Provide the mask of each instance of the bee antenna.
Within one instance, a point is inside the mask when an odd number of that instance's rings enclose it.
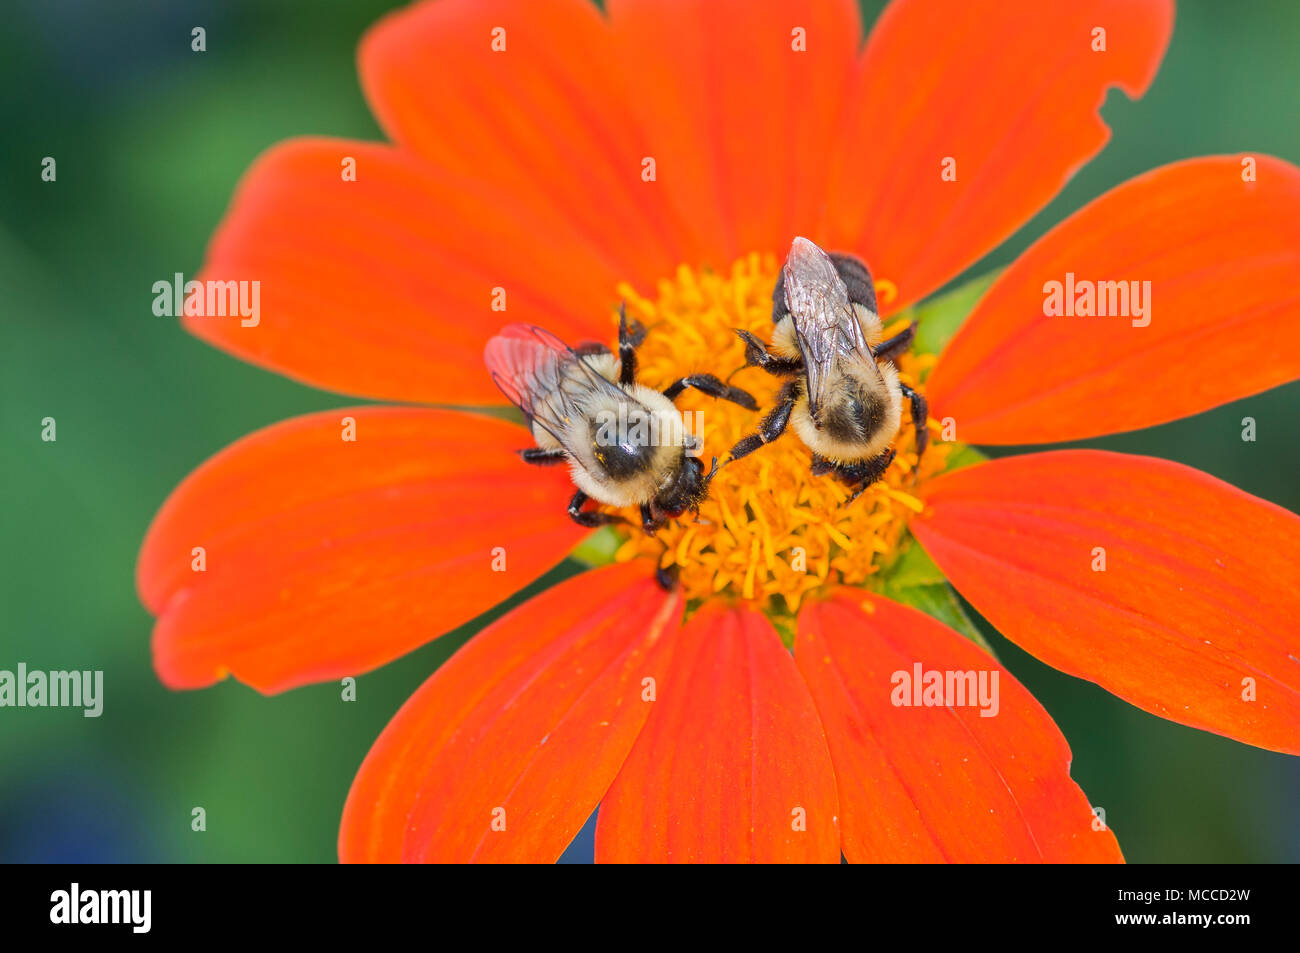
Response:
[[[744,365],[732,371],[724,380],[724,384],[729,385],[732,378],[742,371],[746,370],[751,365]]]
[[[715,455],[712,459],[711,468],[703,480],[702,491],[706,492],[712,480],[718,471],[719,468],[718,459]]]
[[[734,370],[725,378],[724,383],[729,384],[732,378],[737,374],[751,366],[748,363]],[[742,329],[733,327],[731,330],[744,342],[746,339]]]

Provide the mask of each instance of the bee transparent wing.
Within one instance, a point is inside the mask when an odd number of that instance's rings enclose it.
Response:
[[[558,378],[560,361],[567,357],[567,349],[558,339],[541,329],[519,324],[507,326],[487,343],[484,353],[484,361],[491,377],[506,398],[513,404],[531,421],[535,418],[539,403],[549,391],[555,389]]]
[[[870,357],[870,351],[849,298],[847,289],[829,256],[813,243],[803,238],[796,238],[784,267],[784,283],[786,304],[795,326],[796,336],[805,367],[809,400],[814,411],[827,394],[827,389],[837,377],[832,373],[835,363],[844,357],[861,356]]]
[[[485,347],[485,363],[492,378],[504,395],[524,413],[531,423],[536,423],[552,436],[572,459],[582,463],[586,455],[575,443],[573,421],[587,417],[588,409],[602,396],[641,406],[632,397],[599,374],[553,334],[535,326],[513,324],[505,327]]]

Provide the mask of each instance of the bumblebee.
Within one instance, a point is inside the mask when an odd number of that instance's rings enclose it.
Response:
[[[485,362],[494,382],[527,419],[537,445],[520,452],[526,462],[541,465],[568,464],[576,489],[567,510],[576,523],[592,528],[626,519],[583,507],[590,501],[614,507],[639,506],[643,530],[652,534],[669,519],[698,508],[718,467],[716,458],[707,474],[700,459],[700,439],[689,432],[673,400],[688,387],[753,410],[758,408],[753,396],[706,373],[683,377],[661,392],[636,382],[636,349],[644,339],[645,329],[637,322],[628,323],[625,308],[620,310],[619,355],[595,342],[574,349],[541,328],[519,324],[508,325],[485,346]]]
[[[819,475],[830,473],[854,489],[851,500],[880,478],[896,456],[892,444],[900,428],[904,398],[909,402],[919,458],[928,445],[926,398],[900,381],[892,360],[906,349],[914,337],[916,323],[888,340],[884,340],[872,279],[864,263],[848,255],[828,254],[806,238],[795,238],[773,293],[774,334],[771,352],[761,339],[746,331],[735,329],[746,345],[746,366],[756,366],[785,379],[773,409],[762,419],[757,432],[740,440],[732,449],[728,462],[744,457],[782,435],[789,425],[813,452],[812,473]]]

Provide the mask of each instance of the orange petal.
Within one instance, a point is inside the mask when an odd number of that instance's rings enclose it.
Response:
[[[536,323],[575,343],[586,336],[610,340],[617,282],[627,276],[560,218],[525,202],[521,180],[486,183],[440,170],[411,153],[380,145],[325,139],[299,139],[272,148],[247,172],[209,249],[200,281],[259,281],[257,324],[239,314],[188,316],[183,323],[198,337],[256,364],[319,387],[376,398],[410,401],[499,404],[502,399],[482,365],[483,346],[505,323]],[[347,156],[356,160],[356,181],[343,180],[341,163]]]
[[[555,862],[585,822],[617,773],[652,707],[642,699],[643,680],[661,678],[666,635],[679,624],[682,602],[653,583],[651,564],[636,560],[576,576],[526,602],[472,639],[407,701],[375,743],[354,782],[344,810],[339,843],[340,858],[346,862],[438,861]]]
[[[353,408],[322,412],[279,423],[244,438],[203,464],[172,493],[149,528],[137,565],[137,586],[146,607],[158,616],[153,645],[155,666],[162,681],[174,688],[203,687],[229,674],[266,693],[370,670],[473,618],[530,582],[561,559],[584,533],[564,513],[572,485],[563,469],[545,471],[522,463],[515,450],[531,442],[522,428],[497,419],[448,411],[399,408]],[[355,442],[342,440],[346,419],[355,421]],[[200,546],[205,570],[195,571]]]
[[[1145,427],[1187,416],[1300,377],[1300,168],[1267,156],[1254,156],[1256,181],[1244,182],[1242,157],[1226,156],[1186,160],[1149,172],[1103,195],[1044,236],[996,280],[945,351],[926,386],[934,415],[954,418],[959,439],[981,444],[1017,444],[1071,440]],[[1151,282],[1143,296],[1144,316],[1044,315],[1047,282],[1066,283],[1068,272],[1075,282]]]
[[[668,276],[681,260],[689,216],[678,218],[667,208],[656,184],[642,181],[642,158],[655,154],[633,119],[625,81],[647,64],[619,58],[608,25],[590,0],[440,0],[412,5],[388,15],[366,34],[359,56],[363,87],[381,124],[393,140],[420,153],[436,166],[507,187],[511,204],[494,216],[528,209],[538,230],[535,238],[581,258],[600,257],[602,273],[608,268],[650,293],[656,279]],[[514,245],[504,244],[497,251],[504,259],[516,255]],[[572,233],[554,231],[552,223],[564,223]],[[613,283],[602,288],[607,297],[614,294]]]
[[[1191,468],[1164,460],[1098,451],[1060,451],[1000,459],[944,475],[926,486],[926,513],[912,523],[917,538],[957,588],[1001,632],[1049,665],[1096,683],[1138,707],[1171,720],[1273,750],[1300,752],[1300,517]]]
[[[838,784],[844,855],[852,862],[1028,862],[1121,862],[1116,839],[1108,829],[1093,830],[1094,818],[1084,794],[1069,776],[1070,750],[1053,721],[1028,691],[991,657],[930,616],[880,597],[871,597],[870,611],[864,611],[865,594],[844,592],[829,601],[809,604],[800,614],[795,659],[813,695],[827,738]],[[994,706],[947,704],[931,707],[894,705],[896,697],[911,697],[895,673],[913,675],[918,664],[924,672],[984,674],[988,690],[996,673],[996,715],[984,717]]]
[[[611,50],[629,76],[629,104],[647,135],[646,155],[656,160],[656,180],[644,187],[663,197],[675,215],[691,224],[693,243],[683,249],[687,262],[723,265],[752,251],[785,253],[793,236],[814,229],[824,202],[829,150],[842,131],[844,92],[861,39],[857,3],[848,0],[611,0],[606,5],[614,44]]]
[[[766,618],[749,610],[710,608],[695,615],[676,640],[671,665],[660,683],[652,714],[600,808],[596,832],[597,862],[839,862],[840,851],[835,784],[825,739],[813,704],[790,655]]]
[[[1054,197],[1073,173],[1105,145],[1110,131],[1098,114],[1109,87],[1119,85],[1131,98],[1143,95],[1160,63],[1172,29],[1174,4],[1168,0],[1104,0],[1088,3],[987,0],[898,0],[887,7],[872,31],[852,84],[844,129],[833,141],[838,147],[828,195],[823,240],[831,247],[857,250],[877,275],[894,281],[900,292],[894,310],[931,292],[1001,243]],[[1094,28],[1105,29],[1106,52],[1093,52]],[[955,160],[955,181],[941,177],[946,159]]]

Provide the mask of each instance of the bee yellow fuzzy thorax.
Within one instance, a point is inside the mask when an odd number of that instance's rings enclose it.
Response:
[[[883,478],[850,504],[851,490],[832,477],[811,475],[811,452],[793,431],[750,455],[720,469],[697,516],[689,512],[663,526],[654,537],[632,530],[615,555],[621,561],[648,555],[675,569],[687,600],[732,597],[778,613],[795,611],[809,594],[833,584],[863,584],[893,557],[911,516],[923,509],[914,492],[919,482],[942,470],[951,445],[931,441],[918,474],[914,432],[907,418],[894,444],[898,454]],[[660,282],[656,299],[644,298],[626,284],[617,289],[629,312],[649,331],[638,352],[638,382],[660,389],[690,373],[711,373],[749,391],[760,404],[757,412],[689,390],[676,400],[691,429],[704,440],[702,461],[707,469],[713,456],[724,462],[732,445],[754,431],[774,400],[782,382],[760,368],[745,367],[744,345],[732,329],[740,327],[770,342],[773,333],[771,295],[780,270],[776,256],[752,254],[733,264],[728,274],[680,268],[673,279]],[[935,358],[907,353],[896,362],[902,381],[919,388]],[[895,293],[887,282],[876,283],[882,305]],[[886,337],[906,327],[905,320],[886,323]]]

